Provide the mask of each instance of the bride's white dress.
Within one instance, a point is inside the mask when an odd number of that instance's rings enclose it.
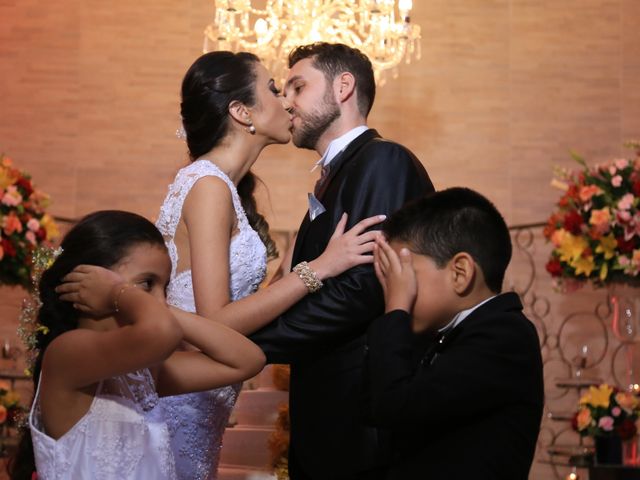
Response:
[[[238,233],[231,238],[229,263],[230,269],[229,289],[231,301],[235,301],[255,292],[266,274],[266,248],[257,234],[249,224],[234,184],[216,165],[206,159],[201,159],[180,170],[172,184],[162,206],[156,225],[164,236],[172,264],[171,278],[167,291],[167,303],[189,312],[196,312],[191,272],[187,270],[177,273],[178,253],[173,239],[181,217],[184,200],[192,187],[201,177],[212,176],[220,178],[229,186],[237,219]],[[165,398],[161,399],[166,413],[178,478],[185,480],[216,479],[224,431],[241,386],[237,384],[214,390]]]

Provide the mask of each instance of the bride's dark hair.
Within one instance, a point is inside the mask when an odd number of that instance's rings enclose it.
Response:
[[[255,66],[259,61],[258,57],[248,52],[235,53],[226,51],[217,51],[204,54],[196,60],[187,72],[182,82],[181,97],[181,115],[190,157],[192,161],[204,155],[217,145],[226,136],[229,126],[229,105],[235,100],[249,107],[255,106],[256,100],[255,93],[256,75]],[[263,215],[258,212],[254,192],[258,177],[250,171],[241,179],[237,187],[241,202],[251,226],[256,231],[267,248],[268,258],[276,258],[278,254],[275,244],[269,233],[269,226]]]
[[[61,301],[54,289],[61,283],[63,277],[80,264],[94,265],[109,268],[116,264],[126,256],[132,247],[142,244],[149,244],[166,248],[161,234],[151,222],[142,216],[128,212],[111,210],[92,213],[80,220],[66,235],[61,244],[62,252],[48,269],[43,272],[39,285],[41,306],[38,313],[38,323],[48,329],[48,333],[39,332],[36,338],[38,353],[33,370],[34,396],[38,384],[43,356],[49,344],[57,337],[66,332],[77,328],[79,313],[69,302]],[[35,467],[35,462],[31,435],[28,424],[23,428],[22,437],[16,453],[7,465],[7,470],[12,480],[31,480]]]

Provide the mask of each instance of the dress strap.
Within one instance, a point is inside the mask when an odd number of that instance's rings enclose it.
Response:
[[[164,237],[172,262],[172,278],[175,278],[178,255],[174,241],[174,237],[181,217],[184,201],[196,182],[206,176],[216,176],[225,182],[230,190],[239,230],[244,230],[249,224],[236,188],[230,178],[216,165],[208,159],[198,159],[179,171],[173,183],[169,186],[169,190],[161,208],[156,225]]]

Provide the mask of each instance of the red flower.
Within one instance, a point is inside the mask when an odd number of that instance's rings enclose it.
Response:
[[[618,433],[622,440],[627,440],[635,436],[637,432],[637,429],[634,422],[628,418],[624,420],[617,428]]]
[[[566,214],[564,220],[564,228],[568,231],[575,235],[579,234],[581,231],[581,226],[583,222],[582,216],[575,210],[572,210]]]
[[[640,180],[636,180],[633,182],[632,189],[635,196],[640,196]]]
[[[546,270],[554,277],[560,276],[562,272],[562,266],[560,262],[557,258],[552,258],[546,265]]]
[[[36,237],[38,240],[39,241],[45,240],[47,235],[47,234],[46,230],[42,227],[35,232]]]
[[[16,183],[16,186],[20,188],[23,192],[23,196],[24,198],[28,198],[33,192],[34,191],[30,181],[24,178],[20,178]]]
[[[621,253],[631,253],[635,248],[635,240],[631,239],[627,241],[622,237],[618,237],[616,238],[618,249],[619,249]]]
[[[13,244],[7,239],[2,239],[1,242],[0,242],[5,255],[9,257],[14,257],[17,253],[15,248]]]

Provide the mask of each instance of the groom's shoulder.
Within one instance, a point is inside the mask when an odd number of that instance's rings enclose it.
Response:
[[[416,156],[406,146],[391,140],[377,136],[372,138],[363,146],[358,155],[357,162],[361,168],[370,169],[396,171],[399,169],[414,168],[420,163]]]

